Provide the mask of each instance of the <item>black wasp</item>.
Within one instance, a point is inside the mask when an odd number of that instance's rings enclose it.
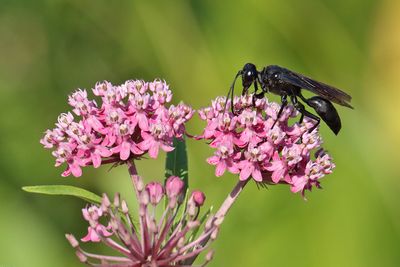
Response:
[[[305,116],[317,121],[317,123],[309,130],[310,132],[318,126],[321,118],[337,136],[341,128],[341,123],[340,118],[335,108],[331,102],[353,109],[349,102],[351,102],[351,96],[344,92],[336,88],[321,82],[316,81],[303,75],[276,65],[270,65],[263,68],[261,72],[257,71],[256,66],[251,63],[246,63],[241,71],[239,70],[232,84],[228,93],[227,100],[230,95],[233,103],[234,87],[237,77],[241,76],[243,88],[242,95],[247,94],[251,85],[254,84],[255,91],[253,97],[253,105],[256,98],[263,98],[265,93],[270,92],[281,96],[281,100],[282,104],[278,113],[277,118],[274,123],[273,128],[281,115],[284,108],[288,103],[288,96],[294,107],[301,113],[300,124]],[[320,117],[320,118],[306,110],[303,104],[297,100],[298,97],[306,104],[314,109]],[[307,99],[301,93],[302,88],[310,91],[318,95]],[[257,93],[259,84],[261,88],[261,92]],[[233,105],[231,105],[232,111],[234,114]]]

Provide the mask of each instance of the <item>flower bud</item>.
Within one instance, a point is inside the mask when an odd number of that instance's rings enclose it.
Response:
[[[163,196],[164,192],[164,190],[161,184],[156,182],[152,182],[148,184],[147,183],[146,189],[149,195],[150,201],[150,203],[154,206],[156,206],[161,200]]]
[[[139,192],[141,192],[143,190],[144,186],[144,185],[143,181],[141,177],[137,175],[136,178],[137,176],[136,187]]]
[[[219,232],[219,228],[216,228],[211,234],[210,238],[212,239],[210,240],[215,240],[216,239]]]
[[[105,194],[103,194],[101,205],[101,208],[102,212],[106,213],[105,212],[107,211],[111,204],[109,199],[107,195]]]
[[[82,208],[82,213],[84,218],[86,221],[90,221],[91,219],[88,209],[89,208],[84,208],[83,210]]]
[[[178,196],[182,193],[184,187],[184,183],[179,177],[175,176],[170,176],[167,181],[166,184],[166,193],[169,198],[179,197]]]
[[[125,200],[122,200],[121,204],[122,212],[126,214],[130,211],[129,210],[127,204]]]
[[[213,257],[214,253],[214,251],[212,250],[210,251],[206,254],[206,258],[205,256],[207,262],[211,261]]]
[[[79,246],[79,242],[76,239],[72,234],[66,234],[65,236],[73,248],[75,248]]]
[[[76,253],[77,256],[80,261],[80,262],[85,263],[87,262],[87,257],[79,250],[77,250]]]
[[[195,216],[198,209],[196,209],[196,207],[193,201],[189,201],[187,207],[187,212],[189,216]]]
[[[196,190],[192,192],[192,196],[191,196],[194,202],[197,207],[201,207],[203,204],[206,198],[204,193],[200,191]]]
[[[120,194],[118,193],[116,193],[114,199],[114,205],[115,207],[119,207],[120,203]]]
[[[139,201],[141,201],[139,202],[145,206],[147,206],[149,202],[149,193],[146,191],[142,191],[140,195]]]
[[[182,237],[178,240],[177,247],[178,249],[182,248],[185,244],[185,239],[186,238]]]
[[[157,224],[154,218],[153,218],[151,219],[150,219],[148,223],[148,227],[151,233],[158,233],[158,229]]]
[[[190,221],[187,223],[187,227],[191,230],[200,226],[200,222],[196,220],[197,221]]]

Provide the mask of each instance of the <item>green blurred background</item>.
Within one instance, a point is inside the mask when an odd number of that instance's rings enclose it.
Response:
[[[342,88],[353,96],[354,110],[338,107],[343,123],[342,133],[335,137],[324,124],[321,130],[326,147],[334,158],[337,168],[322,184],[324,189],[308,193],[308,202],[291,193],[286,185],[259,190],[252,182],[245,190],[225,221],[218,240],[213,245],[216,251],[213,266],[400,266],[400,184],[399,180],[400,116],[400,2],[395,0],[349,0],[189,1],[73,1],[43,0],[31,1],[1,0],[0,5],[0,178],[0,266],[79,266],[78,262],[64,236],[67,231],[83,237],[86,227],[79,210],[85,205],[84,201],[66,197],[49,197],[29,194],[21,191],[21,186],[41,184],[70,184],[87,188],[97,193],[121,191],[124,196],[131,194],[129,177],[124,166],[109,171],[108,166],[95,170],[87,167],[80,179],[61,177],[62,168],[53,168],[54,158],[38,142],[46,128],[52,128],[59,113],[67,111],[67,95],[76,88],[90,88],[98,81],[105,79],[117,84],[132,78],[151,80],[157,77],[167,80],[173,89],[175,102],[182,100],[197,108],[207,105],[217,95],[225,95],[236,72],[247,62],[253,62],[260,67],[271,64],[278,64]],[[219,205],[238,179],[230,174],[215,179],[213,167],[206,164],[205,158],[212,154],[204,143],[188,141],[189,151],[191,187],[205,190],[209,204]],[[164,155],[160,159],[138,162],[139,171],[147,181],[163,178]],[[203,125],[197,117],[189,125],[189,132],[199,133]]]

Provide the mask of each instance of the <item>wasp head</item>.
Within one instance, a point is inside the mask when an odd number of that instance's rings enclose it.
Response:
[[[242,74],[243,94],[247,93],[247,91],[248,89],[257,78],[258,72],[255,65],[251,63],[248,63],[243,66]]]

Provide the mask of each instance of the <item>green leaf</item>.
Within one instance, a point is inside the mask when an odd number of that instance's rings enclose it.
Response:
[[[185,193],[189,185],[188,182],[188,161],[185,141],[184,139],[180,140],[174,137],[173,146],[176,148],[172,151],[167,153],[166,162],[165,176],[165,180],[171,176],[178,176],[184,181],[185,185],[184,191]]]
[[[77,187],[66,185],[42,185],[40,186],[28,186],[22,187],[23,190],[27,192],[34,193],[50,195],[61,195],[74,196],[95,204],[101,204],[101,202],[102,198],[99,196],[87,190]]]

